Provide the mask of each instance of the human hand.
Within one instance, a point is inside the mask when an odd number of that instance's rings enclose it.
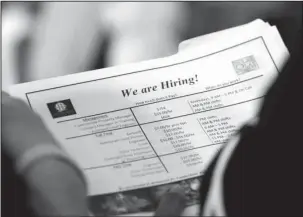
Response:
[[[186,203],[186,199],[184,190],[180,187],[176,185],[174,185],[167,193],[163,195],[162,199],[161,199],[155,214],[156,217],[165,216],[181,216],[184,210]]]
[[[9,154],[12,159],[16,160],[27,150],[37,145],[46,144],[57,146],[57,143],[54,138],[45,125],[40,117],[31,110],[26,103],[19,99],[10,96],[6,92],[2,91],[1,93],[2,97],[2,148]]]
[[[36,162],[24,173],[21,174],[26,183],[29,194],[29,199],[31,206],[37,215],[46,216],[87,216],[86,191],[85,184],[77,171],[77,167],[56,158],[51,158],[45,157],[42,161]],[[14,163],[18,162],[28,150],[40,145],[55,147],[58,151],[59,145],[50,132],[44,124],[41,118],[36,114],[21,100],[12,97],[2,91],[2,150],[10,156]]]

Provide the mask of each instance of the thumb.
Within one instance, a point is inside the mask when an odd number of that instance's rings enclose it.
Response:
[[[186,203],[185,195],[184,191],[181,187],[177,186],[179,187],[174,187],[167,193],[163,196],[155,213],[155,216],[159,217],[160,216],[181,216],[182,212],[183,213]]]

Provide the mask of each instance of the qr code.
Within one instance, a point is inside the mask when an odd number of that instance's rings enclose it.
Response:
[[[259,69],[259,67],[253,55],[252,56],[248,56],[234,61],[232,61],[233,66],[237,74],[239,75],[252,71]]]

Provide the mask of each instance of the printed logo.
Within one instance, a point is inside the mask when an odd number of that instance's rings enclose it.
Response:
[[[55,108],[58,112],[62,112],[66,110],[67,108],[67,107],[63,102],[59,102],[55,104]]]
[[[55,102],[47,103],[48,108],[53,118],[58,118],[62,117],[76,114],[76,112],[70,99],[68,99],[64,100]]]
[[[254,57],[255,56],[249,56],[233,61],[232,62],[233,66],[237,74],[239,75],[252,71],[259,69],[259,67]]]

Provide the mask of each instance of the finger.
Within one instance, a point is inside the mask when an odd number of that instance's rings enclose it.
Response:
[[[185,197],[185,193],[183,188],[182,188],[178,185],[174,185],[169,191],[170,193],[174,193],[179,194],[183,197]]]
[[[23,107],[28,107],[25,102],[18,98],[10,96],[7,92],[3,91],[1,91],[1,99],[2,105],[6,106],[3,108],[6,108],[11,109],[12,107],[16,108],[20,108],[20,106],[22,110]]]
[[[5,102],[8,102],[6,101],[10,99],[10,95],[4,91],[1,91],[1,101],[3,105]]]
[[[9,94],[4,91],[1,91],[2,97],[9,97]]]
[[[163,196],[155,213],[155,216],[181,216],[182,212],[183,213],[186,203],[185,195],[184,190],[180,187],[173,187],[168,193]]]

